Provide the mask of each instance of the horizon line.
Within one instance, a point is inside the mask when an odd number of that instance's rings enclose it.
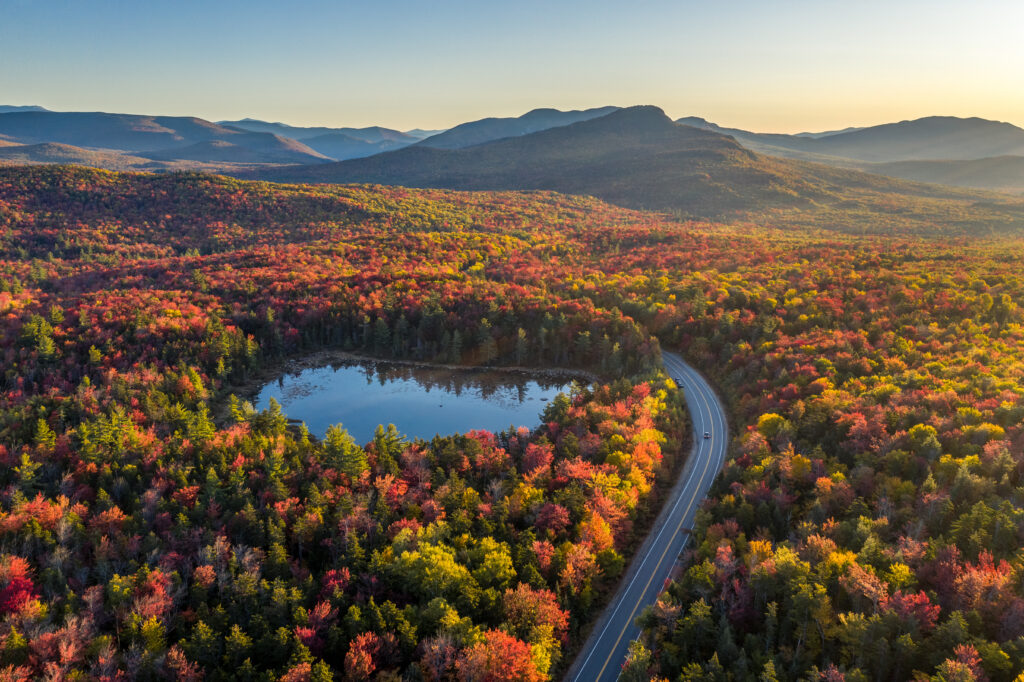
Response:
[[[796,127],[791,131],[771,130],[747,128],[740,125],[724,123],[695,114],[676,116],[668,114],[663,107],[655,104],[607,105],[560,108],[556,106],[536,106],[517,115],[502,115],[498,114],[462,120],[447,127],[438,127],[419,124],[412,127],[394,127],[382,123],[358,124],[315,123],[303,125],[270,119],[277,117],[259,118],[251,114],[233,118],[207,117],[193,113],[189,114],[137,113],[123,111],[108,111],[100,109],[52,109],[42,104],[18,104],[0,103],[0,106],[20,107],[24,108],[37,107],[44,109],[44,113],[93,113],[113,115],[194,118],[214,123],[250,120],[254,122],[283,125],[294,128],[309,128],[362,129],[376,127],[403,132],[415,130],[431,130],[446,131],[463,124],[488,119],[518,118],[538,109],[548,109],[562,112],[590,110],[614,106],[620,109],[642,106],[653,106],[661,110],[674,122],[684,118],[696,118],[722,128],[730,128],[758,134],[801,135],[857,129],[910,122],[931,118],[950,118],[962,120],[974,119],[1005,124],[1024,129],[1024,124],[979,115],[961,116],[950,114],[929,114],[870,123],[850,122],[840,127],[820,129],[809,127]]]

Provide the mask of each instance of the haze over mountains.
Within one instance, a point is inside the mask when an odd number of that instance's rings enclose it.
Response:
[[[499,139],[520,136],[604,116],[616,111],[619,107],[608,106],[584,110],[562,111],[554,109],[535,109],[519,117],[505,118],[487,118],[458,125],[451,129],[429,137],[418,144],[422,146],[441,149],[455,149],[468,147]]]
[[[722,127],[698,117],[681,118],[676,122],[732,136],[749,149],[769,155],[813,161],[918,181],[1024,193],[1024,130],[1011,124],[983,119],[935,116],[866,128],[852,128],[840,131],[791,135],[755,133],[739,129]]]
[[[337,160],[360,158],[417,144],[421,146],[443,149],[463,148],[499,139],[524,135],[603,116],[619,108],[612,106],[584,110],[562,111],[549,108],[534,109],[519,117],[489,118],[464,123],[447,130],[415,130],[403,132],[380,127],[350,128],[299,127],[250,119],[231,121],[220,121],[222,125],[253,131],[269,132],[300,141],[319,152]]]
[[[54,142],[96,148],[118,149],[124,151],[153,151],[186,146],[197,142],[219,139],[227,140],[243,133],[198,118],[130,115],[126,114],[48,112],[23,112],[4,113],[0,119],[0,133],[9,139],[30,143]]]
[[[220,121],[222,125],[249,131],[271,133],[299,141],[322,154],[336,160],[364,157],[414,144],[437,131],[412,131],[408,133],[377,126],[361,128],[299,127],[275,122],[268,122],[248,118],[235,121]]]
[[[250,176],[279,181],[348,183],[359,182],[470,190],[551,190],[573,194],[588,194],[626,206],[657,209],[680,209],[703,213],[725,205],[736,208],[750,208],[756,201],[767,205],[786,200],[785,181],[776,173],[775,162],[747,150],[730,137],[673,123],[659,108],[648,106],[623,109],[572,124],[455,149],[433,148],[424,143],[372,157],[316,166],[286,167],[253,172]]]
[[[237,170],[238,166],[316,163],[369,155],[415,143],[437,131],[417,131],[413,135],[380,127],[356,128],[302,128],[247,119],[235,122],[217,123],[194,117],[157,116],[90,112],[53,112],[34,106],[2,106],[0,110],[0,162],[23,163],[51,163],[58,158],[65,163],[77,163],[115,169],[164,170],[192,169],[218,171]]]
[[[60,144],[60,156],[70,162],[90,165],[101,163],[104,167],[133,168],[156,170],[182,167],[181,161],[202,164],[240,164],[292,164],[325,162],[331,159],[295,140],[266,132],[252,132],[224,126],[194,117],[149,116],[92,112],[21,111],[0,114],[0,139],[8,143],[0,152],[0,158],[25,162],[48,162],[57,148],[38,145]]]
[[[535,109],[519,117],[489,118],[464,123],[445,131],[415,130],[405,132],[382,127],[302,127],[253,119],[213,122],[198,118],[81,112],[52,112],[36,106],[4,106],[0,108],[0,163],[72,163],[121,170],[196,170],[304,182],[372,182],[466,189],[544,189],[591,194],[623,205],[708,214],[716,211],[747,210],[753,206],[796,205],[829,200],[837,187],[860,186],[879,191],[928,195],[936,192],[877,178],[867,180],[855,170],[922,182],[1016,193],[1024,191],[1024,130],[1013,125],[976,118],[933,117],[878,126],[792,135],[764,134],[720,126],[693,116],[672,121],[655,107],[603,107],[577,111]]]
[[[1024,193],[1024,155],[1002,155],[993,157],[971,160],[919,161],[898,161],[876,164],[865,164],[860,167],[866,171],[905,179],[958,187],[986,189],[1017,194]]]
[[[200,118],[81,112],[52,112],[37,106],[0,106],[0,160],[15,163],[52,163],[56,157],[65,162],[119,169],[158,170],[191,169],[230,172],[244,166],[316,163],[365,157],[417,144],[447,148],[464,147],[504,137],[522,135],[614,112],[615,107],[563,112],[552,109],[537,109],[517,118],[491,118],[463,124],[449,131],[417,129],[405,132],[378,126],[360,128],[302,127],[248,118],[214,123]]]
[[[902,160],[976,159],[1009,154],[1024,154],[1024,130],[1011,124],[976,118],[967,119],[935,116],[909,121],[816,134],[785,135],[777,134],[760,134],[733,128],[724,128],[697,117],[681,118],[677,122],[734,136],[738,141],[770,148],[780,148],[812,154],[817,157],[832,156],[871,162],[888,162]]]
[[[545,190],[588,195],[631,208],[668,210],[691,216],[710,217],[775,210],[841,208],[849,216],[852,210],[868,215],[890,214],[893,202],[909,206],[941,198],[964,202],[978,200],[962,191],[914,183],[796,159],[775,158],[746,149],[733,136],[674,122],[653,105],[616,110],[603,116],[534,133],[500,139],[458,149],[437,149],[421,144],[367,158],[325,164],[257,169],[237,174],[241,177],[291,182],[371,183],[467,190]]]
[[[0,149],[0,161],[23,163],[49,163],[58,157],[66,162],[120,169],[162,170],[197,169],[232,171],[243,165],[299,164],[360,158],[421,143],[427,146],[447,148],[464,147],[500,138],[526,134],[614,112],[615,107],[563,112],[552,109],[537,109],[517,118],[491,118],[463,124],[449,131],[417,129],[405,132],[378,126],[360,128],[302,127],[248,118],[217,123],[194,117],[153,116],[94,112],[52,112],[37,106],[0,106]],[[56,143],[62,147],[39,147]],[[8,148],[20,144],[20,150]]]
[[[33,105],[20,106],[14,105],[0,105],[0,114],[27,111],[48,111],[44,108],[39,106]]]

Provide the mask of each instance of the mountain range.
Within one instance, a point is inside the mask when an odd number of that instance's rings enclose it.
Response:
[[[270,132],[297,140],[326,155],[338,160],[360,158],[413,145],[443,149],[464,148],[499,139],[520,136],[599,117],[615,111],[619,107],[607,106],[584,110],[562,111],[550,108],[534,109],[519,117],[487,118],[461,124],[447,130],[416,130],[401,132],[380,127],[350,128],[296,127],[281,123],[272,123],[251,119],[232,121],[220,121],[222,125],[253,131]]]
[[[872,191],[933,195],[942,193],[878,176],[968,188],[1024,193],[1024,130],[1010,124],[975,118],[932,117],[877,126],[790,135],[757,133],[717,125],[697,116],[672,121],[655,107],[603,107],[572,111],[538,108],[518,117],[486,118],[439,131],[417,129],[404,132],[382,127],[302,127],[247,118],[215,122],[199,118],[80,112],[52,112],[36,106],[0,106],[0,164],[71,163],[120,170],[196,170],[256,178],[306,182],[370,182],[464,189],[547,189],[593,195],[628,206],[674,210],[701,215],[771,206],[797,206],[829,201],[839,187],[872,187]]]
[[[773,156],[806,160],[912,180],[999,191],[1024,192],[1024,130],[1011,124],[983,119],[935,116],[864,128],[850,128],[839,131],[790,135],[755,133],[741,129],[722,127],[698,117],[678,118],[679,123],[731,136],[749,149]]]
[[[40,112],[47,111],[45,108],[34,105],[19,106],[13,105],[0,105],[0,114],[30,111]]]
[[[1024,155],[1001,155],[992,157],[971,160],[899,161],[876,164],[864,164],[859,167],[865,171],[905,179],[958,187],[987,189],[1014,194],[1024,193]]]
[[[813,155],[815,159],[835,157],[871,162],[888,162],[906,160],[973,160],[1000,155],[1024,155],[1024,130],[1011,124],[982,119],[935,116],[909,121],[826,133],[790,135],[753,133],[739,129],[721,127],[697,117],[681,118],[677,122],[733,136],[742,143],[765,153],[781,149]]]
[[[429,137],[419,142],[420,146],[442,149],[457,149],[473,146],[500,139],[520,136],[601,117],[616,111],[619,107],[607,106],[583,110],[563,111],[547,108],[535,109],[519,117],[499,118],[487,118],[462,124]]]
[[[616,107],[564,112],[553,109],[537,109],[515,118],[489,118],[462,124],[450,130],[415,129],[405,132],[377,126],[359,128],[303,127],[249,118],[213,122],[194,117],[155,116],[93,112],[53,112],[37,106],[0,106],[0,163],[52,163],[56,160],[121,170],[173,170],[188,169],[233,172],[252,165],[308,164],[367,157],[417,144],[441,148],[459,148],[506,137],[518,136],[599,116],[614,111]]]
[[[220,121],[221,125],[248,131],[270,133],[299,141],[325,156],[338,160],[363,157],[411,145],[439,131],[412,131],[407,133],[377,126],[360,128],[298,127],[282,123],[261,121],[255,119],[247,118],[234,121]]]
[[[0,158],[17,158],[25,162],[47,162],[56,151],[69,162],[91,165],[99,159],[119,167],[155,169],[182,167],[182,162],[201,164],[290,164],[326,162],[331,159],[295,140],[266,132],[253,132],[225,126],[194,117],[151,116],[92,112],[21,111],[0,114],[0,139],[7,143]]]
[[[688,216],[713,217],[776,210],[842,209],[848,218],[854,211],[866,215],[890,215],[893,204],[918,207],[934,199],[976,202],[980,197],[943,187],[913,183],[864,172],[796,159],[775,158],[747,149],[731,135],[674,122],[655,106],[641,106],[615,110],[599,117],[520,136],[508,137],[458,149],[435,149],[422,143],[371,157],[324,164],[255,169],[238,173],[239,177],[301,183],[371,183],[465,190],[550,190],[571,194],[591,195],[626,207],[672,211]]]
[[[52,163],[56,158],[64,162],[118,169],[161,170],[236,170],[238,166],[315,163],[370,155],[412,144],[439,131],[415,131],[409,134],[380,127],[356,128],[302,128],[250,119],[217,123],[194,117],[157,116],[90,112],[53,112],[36,106],[0,106],[0,163]]]
[[[777,193],[770,179],[773,164],[724,135],[675,124],[657,107],[642,106],[615,110],[610,113],[571,124],[454,149],[431,147],[429,137],[423,143],[371,157],[326,164],[255,170],[242,177],[294,182],[371,183],[470,190],[552,190],[572,194],[588,194],[622,205],[655,209],[679,208],[701,213],[726,204],[747,209],[755,202],[771,203],[784,199],[785,192]],[[727,185],[760,188],[754,194],[743,196]]]
[[[159,170],[183,169],[236,171],[241,166],[316,163],[367,157],[417,144],[442,148],[460,148],[505,137],[518,136],[599,116],[614,111],[615,107],[563,112],[553,109],[536,109],[518,118],[491,118],[466,123],[449,130],[416,129],[405,132],[378,126],[360,128],[303,127],[248,118],[215,122],[193,117],[152,116],[95,112],[53,112],[37,106],[0,106],[0,163],[51,163],[58,158],[66,162],[120,169]]]

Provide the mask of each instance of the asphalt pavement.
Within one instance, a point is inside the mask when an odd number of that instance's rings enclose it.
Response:
[[[648,536],[634,557],[616,594],[603,613],[565,679],[574,682],[612,682],[618,678],[630,644],[641,632],[634,622],[646,606],[654,603],[666,584],[676,560],[688,541],[695,513],[724,463],[728,438],[725,409],[706,380],[678,355],[664,351],[662,355],[666,371],[683,391],[691,418],[694,440],[693,449]]]

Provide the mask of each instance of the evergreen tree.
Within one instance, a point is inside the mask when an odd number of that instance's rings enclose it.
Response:
[[[328,428],[324,441],[328,462],[333,466],[353,480],[358,479],[363,473],[369,469],[366,454],[363,448],[356,444],[354,440],[341,425],[333,425]]]

